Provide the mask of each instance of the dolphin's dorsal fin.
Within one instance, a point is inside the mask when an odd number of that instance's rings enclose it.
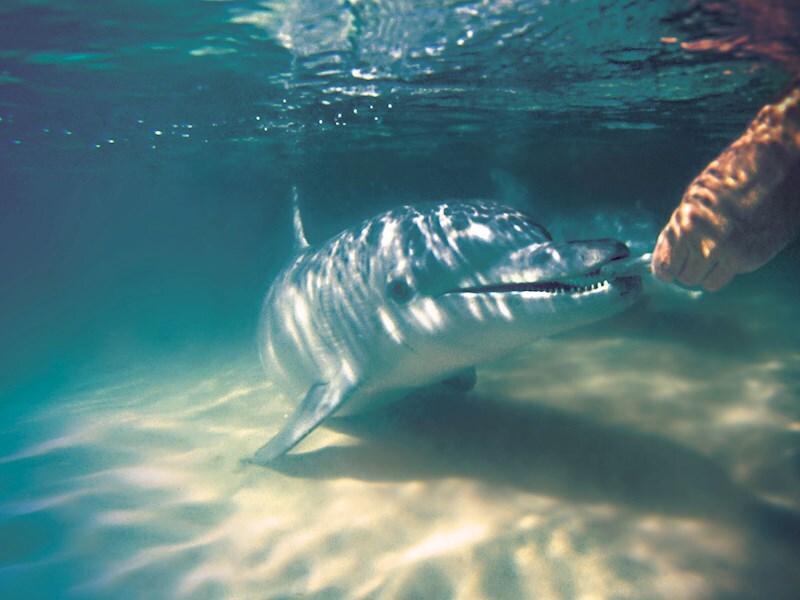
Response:
[[[294,237],[294,250],[296,254],[309,247],[310,246],[306,238],[300,213],[298,195],[296,186],[292,186],[292,207],[293,215]]]

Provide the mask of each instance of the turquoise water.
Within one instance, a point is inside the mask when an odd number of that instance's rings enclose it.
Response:
[[[291,252],[291,186],[297,186],[312,243],[400,202],[489,197],[523,208],[559,237],[615,236],[646,253],[687,184],[779,90],[786,76],[757,58],[685,51],[668,39],[692,40],[703,34],[668,2],[470,2],[291,0],[283,2],[5,2],[0,9],[0,459],[0,598],[793,598],[798,587],[800,484],[800,313],[797,245],[716,295],[701,295],[648,281],[644,301],[623,315],[534,345],[478,370],[478,385],[468,398],[420,398],[392,411],[315,432],[278,471],[241,466],[240,461],[267,440],[292,402],[263,378],[254,339],[260,303],[269,284]]]

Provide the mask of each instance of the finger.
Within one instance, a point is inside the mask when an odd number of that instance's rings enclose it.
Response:
[[[690,252],[683,268],[677,278],[680,283],[688,287],[694,287],[700,284],[715,265],[716,261],[711,261],[701,253],[695,250]]]
[[[736,274],[734,270],[718,262],[706,275],[702,282],[702,287],[708,291],[713,292],[717,291],[728,284]]]
[[[714,268],[718,261],[717,243],[711,238],[706,236],[702,237],[696,233],[692,236],[685,236],[687,247],[692,242],[690,248],[688,257],[681,272],[677,279],[684,285],[691,287],[698,286]]]
[[[678,231],[690,236],[700,238],[709,238],[718,237],[722,230],[726,229],[726,224],[719,213],[713,211],[709,205],[695,200],[687,201],[686,197],[696,198],[696,194],[692,195],[687,191],[687,195],[674,212],[673,219],[677,226]]]
[[[660,234],[653,253],[652,265],[654,274],[663,281],[668,283],[674,280],[682,270],[688,255],[688,250],[685,245],[681,243],[676,234],[674,228],[674,223],[671,221]]]

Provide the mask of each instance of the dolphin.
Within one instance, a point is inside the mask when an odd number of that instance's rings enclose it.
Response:
[[[469,201],[401,206],[367,220],[312,248],[306,241],[295,192],[294,203],[295,256],[277,276],[265,297],[259,327],[259,350],[268,378],[300,403],[275,436],[259,449],[249,462],[266,465],[291,449],[331,414],[350,414],[378,408],[416,388],[444,381],[466,390],[474,383],[474,365],[499,357],[538,339],[609,316],[629,307],[641,293],[641,277],[626,273],[623,267],[630,252],[625,244],[614,239],[555,242],[547,231],[520,211],[488,201]]]

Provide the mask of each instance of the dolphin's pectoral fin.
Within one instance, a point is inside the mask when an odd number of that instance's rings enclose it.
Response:
[[[441,384],[446,388],[454,391],[463,392],[469,391],[475,387],[477,380],[477,376],[475,367],[469,367],[442,381]]]
[[[249,462],[266,466],[276,458],[286,453],[298,443],[324,419],[329,415],[344,401],[351,395],[356,388],[352,384],[343,385],[337,382],[313,385],[301,404],[283,428],[268,442],[257,451]]]

